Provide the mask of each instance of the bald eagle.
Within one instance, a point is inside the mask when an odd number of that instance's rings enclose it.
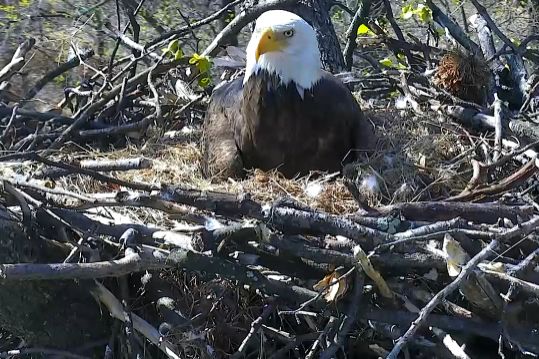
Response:
[[[305,20],[293,13],[281,10],[272,10],[264,13],[257,19],[253,33],[247,47],[245,72],[243,76],[215,88],[212,94],[204,122],[202,146],[203,156],[202,170],[205,176],[215,178],[242,177],[247,169],[259,168],[265,171],[276,169],[285,176],[289,178],[315,170],[337,172],[342,171],[343,165],[356,159],[359,152],[369,149],[373,143],[373,132],[369,122],[365,119],[360,107],[348,89],[338,78],[323,70],[315,31]]]

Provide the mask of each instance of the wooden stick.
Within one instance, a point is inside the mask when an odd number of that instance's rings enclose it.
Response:
[[[345,64],[346,70],[351,71],[353,62],[353,54],[356,47],[357,32],[360,25],[365,22],[370,10],[372,0],[363,0],[359,2],[357,11],[354,15],[350,24],[346,32],[345,36],[347,40],[343,53]]]
[[[424,202],[402,203],[376,208],[369,214],[386,216],[392,213],[398,213],[407,219],[418,221],[433,221],[446,220],[457,217],[476,222],[493,224],[497,222],[499,218],[508,218],[515,222],[517,221],[517,217],[528,217],[533,214],[533,206],[515,206],[507,205],[497,202],[485,202],[481,203],[465,202],[429,201]],[[506,157],[502,157],[501,160]]]
[[[425,326],[440,328],[447,331],[465,333],[497,341],[502,330],[500,323],[478,319],[474,319],[437,314],[430,314],[426,320]],[[417,314],[402,310],[381,309],[371,306],[367,306],[358,313],[359,319],[382,323],[393,324],[401,326],[409,326],[417,318]],[[515,334],[515,337],[522,341],[526,340],[528,345],[532,343],[534,350],[539,350],[539,342],[535,340],[534,335],[531,335],[531,328],[519,328]]]
[[[18,71],[22,68],[26,60],[25,58],[27,54],[35,44],[35,38],[30,38],[25,41],[19,45],[13,56],[11,60],[4,68],[0,69],[0,83],[4,81],[8,80]]]
[[[272,303],[266,305],[260,316],[251,323],[251,327],[248,334],[240,345],[236,353],[235,353],[229,358],[234,359],[238,359],[243,358],[250,342],[252,342],[255,334],[259,331],[263,323],[275,309],[275,305]]]
[[[108,159],[92,160],[83,160],[76,164],[81,168],[90,170],[103,172],[116,171],[126,171],[152,168],[152,160],[144,157],[137,157],[135,158]],[[38,178],[56,178],[72,174],[74,173],[66,169],[60,169],[56,167],[47,167],[33,177]]]
[[[436,294],[422,310],[416,320],[411,325],[405,334],[399,338],[399,339],[392,350],[386,358],[387,359],[397,359],[397,356],[407,343],[412,339],[419,328],[425,324],[428,316],[445,297],[455,291],[466,278],[470,272],[472,272],[479,263],[488,256],[499,246],[499,240],[493,240],[480,252],[475,256],[465,265],[457,278],[442,290]]]
[[[65,62],[59,65],[55,68],[46,74],[39,80],[33,86],[26,94],[23,100],[27,101],[35,97],[44,86],[58,76],[67,71],[80,65],[80,59],[85,60],[90,58],[94,55],[94,51],[91,49],[85,49],[80,53],[80,57],[76,56]]]
[[[90,105],[79,115],[71,123],[62,133],[57,140],[53,143],[45,153],[48,154],[53,150],[60,148],[73,132],[79,128],[84,123],[89,120],[92,115],[101,109],[111,100],[119,94],[123,86],[121,84],[116,86],[111,90],[103,95],[100,99]],[[151,68],[145,70],[141,72],[127,82],[126,88],[131,88],[146,82],[148,75],[150,72],[155,75],[163,73],[181,64],[185,64],[189,61],[185,58],[161,63],[155,69]]]
[[[142,183],[134,183],[121,180],[108,176],[99,173],[91,170],[68,164],[60,162],[53,161],[35,154],[29,156],[29,157],[50,166],[54,166],[60,168],[71,171],[75,173],[79,173],[84,174],[90,176],[99,181],[106,183],[112,183],[130,188],[142,190],[146,191],[150,191],[158,189],[158,187],[153,185]]]
[[[166,264],[166,255],[160,251],[155,250],[151,253],[148,251],[143,251],[139,253],[132,252],[117,260],[85,263],[53,263],[49,264],[33,263],[5,264],[0,264],[0,282],[14,281],[49,280],[76,279],[90,279],[110,277],[119,277],[128,274],[141,271],[162,269],[171,267],[171,264]]]
[[[431,9],[432,13],[433,19],[443,27],[448,29],[454,39],[468,50],[476,54],[480,54],[480,49],[478,45],[470,39],[457,23],[453,22],[438,6],[436,6],[432,0],[427,0],[426,2],[427,6]]]
[[[528,163],[507,177],[497,183],[492,185],[474,189],[466,190],[455,196],[450,197],[445,200],[449,201],[462,201],[478,199],[488,196],[499,194],[510,189],[529,178],[538,171],[537,158],[532,158]]]
[[[133,327],[146,338],[157,347],[171,359],[182,359],[176,352],[177,348],[166,339],[162,338],[157,329],[156,329],[149,323],[134,313],[127,313],[120,301],[104,286],[95,280],[95,287],[92,291],[92,294],[102,303],[106,306],[111,316],[123,322],[127,321],[129,315],[133,322]]]

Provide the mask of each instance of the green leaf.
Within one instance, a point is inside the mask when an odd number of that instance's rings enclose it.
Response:
[[[176,54],[178,50],[181,50],[179,45],[179,41],[177,38],[169,43],[167,48],[162,51],[165,53],[167,53]]]
[[[395,67],[399,70],[403,70],[407,69],[407,66],[404,64],[399,62],[397,66]]]
[[[175,52],[174,56],[175,60],[178,60],[182,58],[183,56],[183,52],[181,48],[180,48]]]
[[[198,54],[194,53],[196,54],[192,54],[194,55],[190,58],[189,63],[190,64],[192,65],[197,63],[198,59]]]
[[[419,4],[414,8],[415,1],[409,4],[402,7],[401,12],[401,18],[405,20],[412,18],[414,15],[417,16],[418,20],[425,23],[432,23],[432,12],[430,8],[424,4]]]
[[[367,34],[372,31],[364,24],[362,24],[358,27],[357,34],[359,35],[363,35]]]
[[[394,62],[390,59],[386,57],[386,58],[383,59],[379,61],[380,64],[386,67],[392,67],[393,63]]]
[[[408,4],[408,5],[402,7],[401,12],[401,18],[405,20],[409,19],[414,15],[413,6],[412,4]]]
[[[199,78],[198,83],[200,87],[204,88],[211,84],[211,78],[209,77],[202,77],[204,78]]]
[[[445,28],[437,27],[435,30],[436,33],[440,36],[444,36],[446,33]]]
[[[168,49],[173,53],[175,53],[179,48],[179,41],[177,38],[169,43]]]
[[[224,22],[228,24],[229,23],[234,19],[236,14],[235,13],[233,10],[228,10],[224,20]]]
[[[432,13],[431,9],[423,4],[418,4],[417,9],[414,11],[422,22],[427,23],[428,23],[432,22]]]
[[[189,63],[196,66],[200,73],[203,73],[208,72],[211,66],[208,56],[200,55],[196,53],[190,58]]]

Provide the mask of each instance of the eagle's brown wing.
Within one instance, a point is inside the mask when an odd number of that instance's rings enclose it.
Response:
[[[243,163],[236,143],[234,130],[237,123],[241,123],[242,119],[241,109],[242,93],[242,79],[238,78],[215,89],[211,97],[210,101],[204,122],[202,143],[203,159],[202,169],[204,176],[215,178],[240,177],[244,175]]]
[[[336,116],[333,117],[339,116],[350,130],[351,142],[351,146],[354,152],[347,160],[351,161],[355,161],[359,160],[375,149],[377,142],[373,125],[362,110],[355,97],[343,83],[336,77],[328,73],[324,78],[329,79],[334,83],[333,93],[341,101],[334,101],[332,109]]]

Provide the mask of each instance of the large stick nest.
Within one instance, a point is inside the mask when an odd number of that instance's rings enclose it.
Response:
[[[82,355],[112,353],[119,357],[140,354],[156,358],[323,357],[395,357],[401,351],[405,357],[493,357],[502,351],[507,357],[539,352],[538,323],[539,205],[537,201],[537,114],[531,110],[538,83],[530,80],[517,112],[508,110],[503,98],[485,106],[492,75],[486,60],[459,50],[442,50],[440,57],[432,42],[408,41],[399,27],[404,20],[391,17],[391,1],[375,3],[390,21],[386,28],[372,18],[363,25],[359,15],[346,35],[347,49],[352,48],[352,72],[338,75],[350,85],[381,141],[369,160],[347,167],[342,174],[316,173],[288,180],[276,172],[253,171],[246,179],[212,182],[200,176],[200,133],[210,90],[198,84],[239,74],[245,57],[237,47],[226,47],[226,57],[207,57],[212,61],[211,74],[201,71],[204,56],[187,54],[188,45],[161,58],[164,49],[173,47],[179,37],[195,48],[204,42],[201,29],[219,16],[192,23],[156,39],[134,40],[135,34],[108,26],[108,34],[121,46],[115,61],[83,51],[59,66],[31,75],[32,89],[17,97],[20,71],[33,64],[33,46],[46,47],[38,41],[26,40],[1,72],[0,141],[4,149],[1,155],[0,221],[11,233],[0,241],[0,285],[24,288],[24,283],[61,283],[91,293],[100,306],[94,317],[101,323],[113,318],[107,332],[91,333],[97,341],[84,349],[60,348]],[[86,72],[80,86],[70,80],[50,112],[16,98],[35,96],[61,72],[82,69]],[[0,308],[2,352],[25,343],[9,333],[32,321],[33,316]],[[216,51],[266,4],[250,6],[226,27],[223,34],[209,38],[207,52]],[[435,22],[451,30],[453,37],[467,45],[465,39],[433,3],[427,2]],[[0,295],[23,309],[33,296],[5,289]],[[45,320],[38,322],[45,345],[55,346],[51,324]],[[407,51],[417,65],[435,69],[419,73],[404,65]],[[47,291],[38,301],[54,306],[54,295]],[[520,90],[518,71],[512,72],[512,91]],[[366,31],[359,25],[369,26],[368,40],[355,38]],[[514,54],[529,60],[533,55],[523,50]],[[353,51],[357,43],[364,45],[360,53]],[[391,69],[381,66],[394,58]],[[79,323],[61,323],[69,329]]]

